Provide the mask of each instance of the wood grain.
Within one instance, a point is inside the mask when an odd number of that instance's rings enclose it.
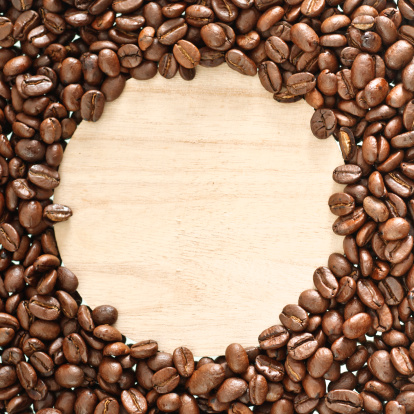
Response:
[[[343,162],[334,139],[319,141],[310,132],[309,121],[313,111],[306,103],[278,104],[261,86],[257,77],[248,79],[224,66],[213,69],[199,68],[194,82],[185,82],[178,75],[170,81],[158,76],[146,83],[130,79],[119,101],[107,105],[104,115],[97,124],[83,122],[69,144],[60,170],[62,183],[55,193],[56,202],[70,205],[75,213],[71,220],[56,226],[57,241],[64,263],[80,278],[80,293],[91,307],[106,303],[116,305],[121,316],[116,326],[132,340],[156,339],[163,350],[171,351],[179,345],[189,346],[198,356],[222,354],[228,344],[257,345],[257,335],[268,326],[279,323],[278,315],[285,304],[295,303],[301,290],[312,287],[313,270],[318,266],[326,264],[329,253],[341,250],[342,239],[332,234],[331,227],[334,218],[327,205],[328,196],[339,188],[331,180],[332,170]]]

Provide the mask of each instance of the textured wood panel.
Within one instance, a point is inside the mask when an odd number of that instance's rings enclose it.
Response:
[[[326,264],[328,255],[334,251],[341,251],[342,240],[331,232],[334,218],[327,205],[328,196],[337,188],[331,178],[332,170],[342,163],[338,148],[333,139],[318,141],[310,132],[309,121],[313,111],[306,103],[278,104],[261,86],[258,79],[241,76],[224,66],[213,69],[199,68],[195,81],[185,82],[177,75],[172,81],[160,77],[144,82],[129,80],[121,99],[107,106],[103,117],[97,124],[83,122],[68,146],[61,168],[61,184],[56,193],[56,202],[70,205],[75,213],[70,221],[56,226],[58,245],[64,262],[80,279],[80,293],[91,307],[106,303],[117,306],[121,316],[116,326],[132,340],[156,339],[161,349],[171,351],[178,345],[188,345],[198,356],[222,354],[229,343],[238,342],[244,345],[257,345],[257,335],[268,326],[279,323],[278,315],[285,304],[295,303],[301,290],[312,287],[313,270],[318,266]]]

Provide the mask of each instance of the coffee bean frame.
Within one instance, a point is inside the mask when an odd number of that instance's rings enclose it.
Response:
[[[414,370],[413,290],[414,286],[412,216],[414,141],[413,28],[414,6],[410,0],[370,2],[347,1],[273,1],[213,0],[199,4],[113,0],[1,0],[0,50],[1,88],[0,138],[2,205],[0,269],[3,273],[1,290],[0,341],[2,352],[0,399],[4,412],[38,412],[45,414],[77,412],[110,413],[207,412],[320,413],[414,413],[414,394],[411,381]],[[129,346],[115,324],[119,314],[110,304],[91,309],[81,303],[77,277],[61,263],[52,224],[70,219],[71,208],[52,201],[53,192],[60,182],[59,167],[67,141],[81,121],[99,121],[107,102],[118,99],[129,76],[141,80],[151,79],[158,73],[169,79],[178,73],[185,81],[195,78],[197,65],[216,66],[223,63],[248,77],[258,74],[262,84],[279,102],[290,103],[304,99],[315,109],[310,128],[317,138],[337,137],[345,163],[334,169],[333,180],[347,187],[327,201],[332,212],[338,216],[332,227],[335,234],[343,237],[344,254],[331,253],[326,266],[317,267],[312,280],[316,286],[301,293],[296,304],[286,305],[279,316],[280,322],[259,333],[259,346],[228,345],[223,356],[195,361],[192,351],[182,345],[171,353],[159,352],[157,341],[145,340]]]

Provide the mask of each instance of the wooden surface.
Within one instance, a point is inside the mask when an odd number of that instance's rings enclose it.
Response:
[[[326,265],[329,253],[342,250],[342,239],[332,234],[331,225],[335,218],[327,206],[328,197],[336,188],[331,178],[333,169],[342,163],[338,147],[333,139],[318,141],[310,132],[309,121],[313,111],[306,103],[278,104],[261,86],[258,78],[245,77],[224,66],[214,69],[199,68],[194,82],[184,82],[178,74],[172,81],[160,77],[144,82],[129,80],[121,99],[107,106],[103,117],[97,124],[83,122],[68,146],[60,169],[61,183],[55,194],[56,202],[71,205],[74,214],[70,221],[56,225],[57,242],[64,262],[80,279],[80,293],[91,307],[106,303],[116,305],[121,316],[116,326],[132,340],[156,339],[162,350],[172,351],[177,346],[188,345],[198,356],[222,354],[229,343],[238,342],[244,345],[256,345],[258,333],[279,321],[278,315],[285,304],[295,303],[301,290],[312,287],[313,270],[320,265]]]

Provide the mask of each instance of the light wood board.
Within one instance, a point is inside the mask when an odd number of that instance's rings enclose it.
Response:
[[[68,145],[60,170],[61,184],[55,194],[55,201],[72,207],[74,214],[70,221],[55,226],[59,250],[64,262],[80,279],[80,293],[91,308],[100,304],[115,304],[121,315],[116,327],[133,340],[156,339],[160,349],[171,352],[178,346],[189,346],[197,356],[222,354],[229,343],[256,345],[258,333],[279,321],[278,315],[285,304],[296,303],[300,291],[312,287],[313,270],[318,266],[326,264],[329,253],[342,250],[342,239],[332,233],[331,226],[336,217],[330,213],[327,203],[329,194],[340,189],[331,179],[333,169],[342,163],[338,147],[333,139],[318,141],[310,132],[309,123],[313,110],[304,101],[293,104],[279,104],[261,87],[258,77],[245,77],[223,66],[213,69],[198,68],[196,79],[188,83],[177,76],[170,81],[158,76],[148,82],[130,80],[118,101],[107,105],[102,119],[96,124],[83,122]]]

